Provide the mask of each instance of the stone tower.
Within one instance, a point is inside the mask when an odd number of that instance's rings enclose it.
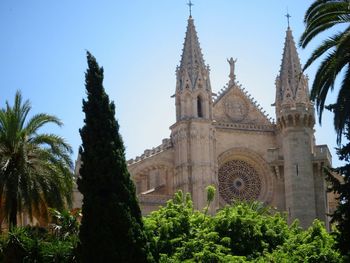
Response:
[[[171,138],[174,148],[174,166],[175,170],[174,181],[174,185],[175,189],[181,189],[185,192],[191,193],[193,200],[196,209],[201,209],[206,206],[206,195],[205,188],[209,185],[215,185],[218,190],[217,175],[217,163],[212,161],[216,159],[215,146],[215,130],[212,124],[212,111],[213,107],[212,102],[212,93],[209,75],[209,67],[205,64],[192,17],[190,16],[188,20],[187,30],[180,65],[176,70],[176,90],[175,94],[176,116],[176,123],[170,127],[171,131]],[[217,204],[211,206],[214,211]]]
[[[314,126],[315,120],[313,104],[309,100],[308,82],[307,77],[303,74],[293,38],[291,29],[287,28],[282,63],[279,75],[276,80],[276,102],[275,100],[277,123],[277,133],[281,144],[284,160],[285,203],[290,222],[298,217],[302,227],[310,226],[313,220],[317,217],[317,213],[315,191],[315,181],[313,172]]]

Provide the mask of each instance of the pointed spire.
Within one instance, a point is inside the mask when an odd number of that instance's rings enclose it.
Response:
[[[288,28],[286,34],[286,38],[284,48],[282,63],[281,67],[280,76],[282,81],[287,80],[291,87],[294,89],[296,88],[300,78],[300,74],[302,73],[300,61],[292,34],[292,32],[288,26]],[[294,92],[297,90],[293,90]]]
[[[288,26],[286,33],[282,62],[279,76],[277,77],[276,84],[277,91],[276,92],[276,105],[278,106],[282,104],[290,104],[294,102],[308,102],[308,91],[307,82],[303,73],[302,70],[296,47],[290,27]]]
[[[203,76],[207,75],[208,68],[205,65],[205,61],[204,61],[200,46],[194,24],[194,19],[190,15],[188,22],[186,34],[185,38],[183,51],[181,59],[180,66],[178,69],[182,72],[187,72],[190,78],[192,87],[193,89],[197,80],[198,74],[200,71]]]
[[[177,117],[177,121],[184,119],[195,118],[207,119],[212,119],[212,93],[209,75],[210,69],[205,64],[199,43],[193,20],[191,16],[188,19],[188,23],[180,65],[176,69],[176,85],[175,100]]]

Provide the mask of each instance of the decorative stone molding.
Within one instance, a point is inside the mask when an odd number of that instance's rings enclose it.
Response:
[[[190,129],[186,126],[187,127],[176,128],[178,129],[173,129],[171,136],[172,143],[173,145],[187,139],[197,139],[206,140],[207,138],[212,139],[215,135],[215,130],[211,128],[210,129],[209,134],[204,130],[195,127],[191,127],[191,129]]]
[[[239,96],[228,96],[224,101],[224,111],[227,116],[234,122],[239,122],[243,121],[246,118],[249,111],[249,105],[247,105],[246,101]]]
[[[275,165],[276,166],[273,166],[274,171],[277,179],[282,179],[282,176],[279,169],[279,166]]]
[[[276,130],[276,126],[273,124],[269,125],[259,124],[254,124],[236,123],[229,123],[215,122],[215,124],[214,124],[216,128],[224,129],[243,130],[258,131],[269,132],[273,132]]]
[[[199,136],[199,132],[196,128],[192,128],[190,131],[190,135],[191,139],[197,139]]]
[[[171,137],[171,141],[172,139],[173,144],[175,144],[179,142],[188,138],[187,132],[187,128],[182,128],[178,129],[172,132]]]
[[[302,127],[313,128],[315,123],[315,121],[313,113],[307,114],[309,113],[293,112],[288,112],[288,113],[281,115],[280,116],[277,121],[277,126],[280,130],[291,127]]]

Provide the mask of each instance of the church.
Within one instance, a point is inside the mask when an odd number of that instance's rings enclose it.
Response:
[[[206,205],[206,186],[213,185],[217,190],[216,198],[210,208],[212,213],[235,200],[257,200],[287,213],[289,223],[298,218],[302,227],[308,227],[316,217],[328,224],[327,215],[335,205],[332,198],[326,191],[326,182],[322,171],[324,166],[331,164],[331,156],[327,145],[316,145],[314,133],[315,115],[313,103],[309,100],[308,79],[303,73],[294,40],[289,25],[286,31],[282,62],[278,76],[275,82],[276,89],[274,106],[276,122],[268,117],[245,88],[238,84],[235,73],[235,59],[229,59],[229,82],[219,94],[214,94],[211,87],[209,66],[205,64],[193,19],[190,15],[188,22],[180,64],[176,69],[176,88],[174,96],[176,111],[176,122],[170,126],[171,133],[170,138],[163,139],[161,145],[144,151],[142,155],[128,161],[128,169],[135,183],[140,204],[143,214],[147,214],[165,204],[178,189],[190,193],[196,209],[203,209]]]
[[[191,194],[195,209],[202,210],[207,204],[206,186],[213,185],[218,191],[209,211],[212,213],[236,200],[257,200],[287,214],[288,223],[298,218],[301,226],[305,228],[311,225],[314,219],[318,218],[326,223],[326,227],[330,228],[328,215],[336,208],[336,202],[333,194],[327,192],[327,184],[322,168],[331,165],[331,156],[327,145],[317,145],[314,134],[315,116],[314,105],[309,99],[308,79],[303,73],[291,29],[287,27],[280,71],[275,82],[275,121],[269,118],[245,88],[236,82],[235,67],[236,59],[228,59],[229,79],[224,89],[217,94],[212,92],[209,66],[205,64],[193,19],[190,14],[188,22],[180,63],[176,70],[176,88],[174,96],[176,111],[176,120],[174,124],[169,123],[171,132],[170,137],[162,139],[162,144],[151,149],[146,149],[142,155],[128,161],[128,169],[135,184],[139,203],[144,216],[164,205],[178,189]],[[76,188],[74,194],[74,207],[81,207],[82,197]],[[77,159],[75,173],[79,174],[80,158]]]

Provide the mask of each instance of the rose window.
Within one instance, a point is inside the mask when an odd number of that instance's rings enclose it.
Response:
[[[231,160],[220,167],[219,172],[219,191],[220,195],[226,202],[230,203],[234,200],[255,200],[259,197],[261,190],[261,180],[257,172],[251,165],[244,161],[240,160]]]

